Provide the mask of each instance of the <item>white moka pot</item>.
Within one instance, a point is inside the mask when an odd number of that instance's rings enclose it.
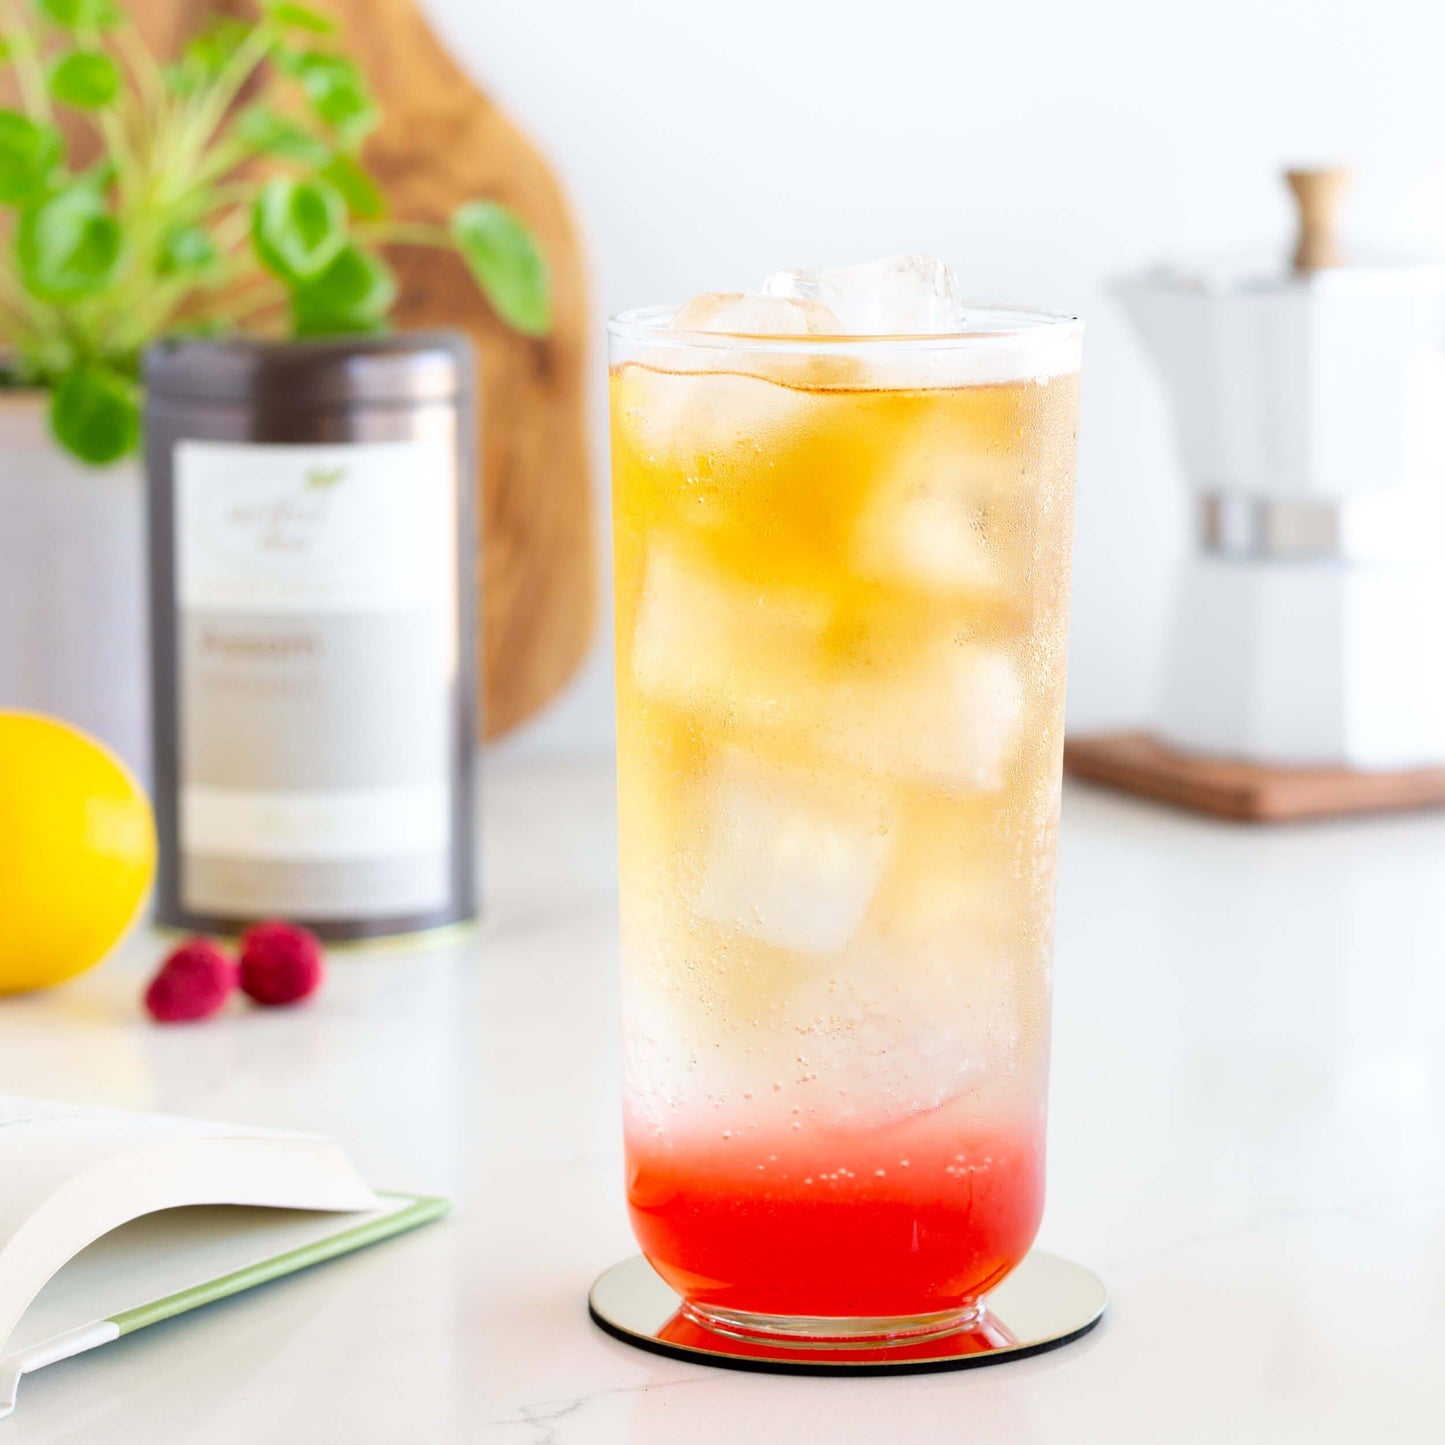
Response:
[[[1445,660],[1438,643],[1445,620],[1445,265],[1339,266],[1328,231],[1330,206],[1342,178],[1336,171],[1290,174],[1302,211],[1295,270],[1269,277],[1163,271],[1119,284],[1117,291],[1169,387],[1185,471],[1197,497],[1199,538],[1179,581],[1157,730],[1166,741],[1186,751],[1273,764],[1389,769],[1445,764]]]
[[[109,468],[90,468],[62,450],[49,431],[44,393],[0,391],[0,707],[41,712],[71,722],[107,743],[144,779],[149,773],[149,685],[145,597],[146,553],[142,475],[138,462],[128,461]]]

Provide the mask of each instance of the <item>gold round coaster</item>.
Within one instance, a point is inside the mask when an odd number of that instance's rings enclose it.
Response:
[[[589,1314],[604,1331],[625,1343],[665,1356],[734,1369],[814,1375],[869,1375],[918,1373],[976,1367],[1026,1357],[1070,1343],[1092,1330],[1103,1316],[1108,1294],[1099,1278],[1083,1267],[1053,1254],[1035,1250],[988,1296],[986,1309],[965,1327],[951,1333],[886,1345],[844,1345],[761,1341],[724,1336],[701,1325],[682,1310],[682,1302],[639,1254],[613,1266],[598,1278],[589,1294]]]

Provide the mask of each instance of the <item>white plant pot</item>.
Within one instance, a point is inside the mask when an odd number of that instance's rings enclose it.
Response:
[[[44,394],[0,392],[0,707],[35,711],[61,718],[96,736],[118,753],[144,780],[149,778],[149,688],[145,574],[144,491],[140,463],[131,460],[102,470],[86,466],[61,449],[49,432]]]

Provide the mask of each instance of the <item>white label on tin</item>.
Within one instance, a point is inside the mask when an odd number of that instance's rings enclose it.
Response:
[[[190,912],[235,916],[277,913],[302,917],[365,920],[431,912],[447,907],[452,893],[452,772],[458,674],[455,457],[445,440],[322,445],[265,445],[184,441],[176,449],[181,897]]]
[[[445,600],[454,573],[451,551],[455,503],[451,485],[452,451],[442,440],[330,445],[263,445],[184,441],[177,446],[178,591],[181,607],[360,612],[436,606]]]
[[[191,785],[184,790],[181,826],[190,852],[268,859],[383,858],[401,853],[424,853],[448,839],[451,801],[445,786],[420,786],[323,791],[232,789]]]

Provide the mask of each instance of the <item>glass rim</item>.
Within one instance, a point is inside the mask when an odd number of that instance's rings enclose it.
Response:
[[[668,329],[673,316],[682,308],[678,305],[631,308],[609,317],[605,326],[611,340],[682,349],[728,350],[741,352],[786,351],[791,353],[870,354],[922,351],[963,350],[992,343],[1026,344],[1032,340],[1051,344],[1080,337],[1084,324],[1078,316],[1013,305],[965,305],[965,310],[975,324],[964,330],[934,333],[762,335]]]

